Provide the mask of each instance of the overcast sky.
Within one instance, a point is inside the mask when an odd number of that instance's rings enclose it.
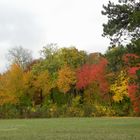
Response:
[[[42,49],[42,47],[49,43],[56,43],[62,47],[68,47],[72,45],[76,46],[78,49],[87,51],[88,52],[100,52],[104,53],[107,48],[109,44],[109,40],[101,36],[102,32],[102,24],[107,21],[106,17],[101,15],[102,5],[108,3],[108,0],[0,0],[0,71],[3,71],[6,67],[7,63],[5,57],[8,49],[16,46],[20,46],[20,45],[33,51],[33,56],[38,58],[39,54],[38,51]]]

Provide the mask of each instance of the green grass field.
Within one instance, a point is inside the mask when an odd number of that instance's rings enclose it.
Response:
[[[57,119],[27,119],[7,120],[0,120],[0,140],[140,140],[140,118],[59,118]]]

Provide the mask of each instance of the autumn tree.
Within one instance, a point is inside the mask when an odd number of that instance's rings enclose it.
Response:
[[[47,69],[46,71],[44,71],[38,74],[39,75],[34,75],[34,82],[33,80],[35,91],[34,96],[36,104],[42,104],[46,96],[49,94],[52,87],[51,79],[49,73]]]
[[[4,96],[0,99],[2,99],[1,104],[8,103],[8,102],[12,104],[13,103],[19,103],[19,99],[23,94],[23,72],[19,65],[15,64],[13,64],[10,69],[9,71],[8,71],[2,76],[0,88],[1,88],[0,93],[1,91],[1,96]]]
[[[68,66],[65,66],[61,68],[58,72],[57,87],[58,85],[59,90],[65,93],[67,93],[69,90],[70,92],[70,90],[74,85],[75,87],[76,81],[76,74],[74,70]]]
[[[101,94],[102,96],[106,95],[104,94],[107,93],[108,89],[108,83],[106,77],[106,67],[108,62],[107,61],[105,58],[102,58],[99,62],[99,63],[91,65],[87,64],[83,65],[82,68],[77,71],[77,83],[76,85],[78,89],[84,89],[89,85],[95,83],[93,82],[97,83],[98,86]]]
[[[116,3],[109,1],[108,5],[107,6],[103,5],[104,11],[103,9],[102,14],[108,17],[108,22],[105,24],[103,24],[103,36],[106,36],[110,38],[112,44],[111,49],[119,49],[117,44],[123,44],[126,46],[122,48],[123,50],[117,56],[113,55],[113,57],[110,55],[110,50],[107,56],[110,64],[114,64],[109,66],[112,72],[118,75],[118,79],[114,81],[114,84],[112,84],[111,91],[113,90],[116,95],[120,95],[121,94],[117,94],[120,90],[122,94],[126,92],[122,92],[123,88],[120,86],[123,86],[124,84],[119,85],[118,83],[117,85],[117,81],[125,83],[120,78],[122,69],[123,70],[127,70],[127,78],[129,78],[128,83],[128,88],[127,86],[128,91],[128,95],[130,98],[135,112],[139,113],[139,85],[137,71],[139,71],[139,64],[140,46],[139,48],[140,40],[140,3],[139,1],[131,0],[120,0]],[[124,98],[117,98],[120,96],[113,96],[116,101],[116,99],[119,101]],[[116,68],[116,72],[111,68]],[[115,58],[113,61],[112,62],[112,58]],[[119,57],[121,61],[118,60]],[[118,88],[121,87],[120,89]]]
[[[113,92],[113,100],[116,102],[120,102],[126,98],[127,97],[128,99],[128,84],[129,78],[126,71],[124,70],[122,70],[118,76],[117,78],[116,76],[116,79],[114,83],[110,86],[110,91]]]
[[[9,83],[7,78],[9,77],[7,75],[9,74],[5,73],[0,77],[0,106],[2,106],[6,104],[16,104],[17,103],[17,99],[16,95],[10,93],[9,90]]]
[[[140,77],[140,56],[139,56],[135,54],[127,54],[125,55],[124,56],[124,60],[127,66],[127,70],[130,78],[128,86],[128,90],[129,96],[131,100],[133,106],[134,112],[138,115],[140,115],[140,93],[139,95],[140,91],[140,79],[139,81]]]
[[[39,64],[39,67],[42,69],[48,69],[50,73],[54,73],[58,71],[58,69],[59,69],[64,66],[67,65],[71,67],[72,68],[76,68],[84,64],[86,60],[87,55],[85,51],[80,51],[74,47],[64,48],[60,48],[59,50],[57,44],[47,44],[41,51],[42,57],[43,55],[43,59],[42,63]]]

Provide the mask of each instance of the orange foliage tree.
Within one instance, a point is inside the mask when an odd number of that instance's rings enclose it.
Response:
[[[68,66],[65,66],[61,68],[58,72],[57,87],[58,85],[59,90],[65,93],[67,93],[71,88],[73,86],[76,84],[76,75],[75,71]]]

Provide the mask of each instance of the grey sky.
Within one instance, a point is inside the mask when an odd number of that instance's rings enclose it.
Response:
[[[109,0],[0,0],[0,71],[3,71],[6,67],[7,61],[6,63],[5,55],[8,49],[12,47],[20,45],[33,51],[34,57],[38,57],[38,52],[42,47],[48,43],[58,43],[59,46],[64,47],[64,46],[68,47],[72,45],[76,46],[77,48],[85,50],[89,52],[105,52],[109,44],[109,40],[105,39],[106,38],[101,37],[102,31],[102,23],[106,22],[106,18],[101,15],[102,5],[107,3]]]

